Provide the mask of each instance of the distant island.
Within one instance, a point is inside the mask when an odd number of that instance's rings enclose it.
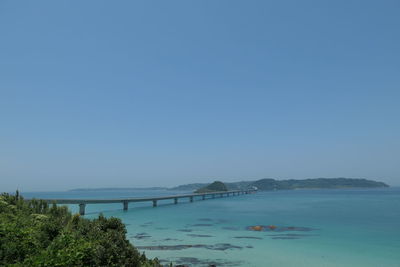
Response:
[[[293,179],[285,180],[278,180],[270,178],[266,178],[255,181],[246,181],[225,183],[227,190],[237,190],[257,187],[258,190],[282,190],[305,189],[329,189],[352,188],[374,188],[389,187],[386,183],[360,178],[323,178],[305,179],[297,180]],[[208,183],[197,183],[193,184],[181,185],[168,190],[190,191],[194,191],[208,186]]]
[[[326,178],[298,179],[279,180],[271,178],[265,178],[263,179],[250,181],[228,182],[221,183],[226,187],[226,190],[242,190],[256,187],[259,190],[281,190],[304,189],[329,189],[352,188],[373,188],[388,187],[390,186],[382,182],[360,178]],[[213,187],[216,186],[221,189],[220,185],[212,185],[208,183],[191,183],[170,188],[166,187],[148,187],[144,188],[126,187],[92,188],[81,188],[69,190],[70,191],[106,191],[129,190],[160,190],[183,191],[195,191],[200,189],[205,190],[210,190],[209,186]],[[224,191],[223,189],[218,191]]]
[[[367,188],[388,187],[388,185],[384,183],[371,180],[364,179],[344,178],[318,178],[314,179],[294,180],[293,179],[289,180],[262,179],[254,182],[250,186],[256,187],[260,190],[279,190],[302,189],[328,189],[351,188]]]
[[[208,185],[198,189],[193,192],[195,193],[202,193],[215,192],[228,191],[228,189],[224,183],[219,181],[216,181]]]

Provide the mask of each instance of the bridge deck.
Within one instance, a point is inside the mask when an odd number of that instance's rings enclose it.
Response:
[[[177,204],[179,199],[184,198],[189,198],[191,203],[195,197],[202,197],[203,200],[206,199],[206,196],[210,196],[213,198],[218,195],[222,196],[224,195],[229,196],[230,194],[235,195],[243,194],[247,194],[256,191],[254,190],[233,190],[229,191],[225,191],[202,193],[198,193],[178,195],[166,196],[154,197],[136,198],[114,199],[42,199],[48,203],[63,204],[79,204],[80,208],[80,214],[83,215],[85,214],[85,208],[86,204],[92,204],[115,203],[123,203],[123,209],[126,210],[128,209],[128,203],[133,202],[146,202],[148,201],[153,202],[153,207],[157,207],[157,201],[162,200],[174,199],[174,203]]]

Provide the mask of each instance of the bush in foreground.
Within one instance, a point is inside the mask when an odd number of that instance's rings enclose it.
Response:
[[[0,195],[0,266],[13,266],[17,267],[28,266],[70,267],[75,266],[128,266],[157,267],[161,266],[157,259],[153,260],[147,259],[144,254],[140,254],[137,250],[126,238],[126,232],[125,225],[118,218],[106,218],[101,215],[96,219],[92,220],[83,218],[78,215],[74,215],[64,206],[48,205],[45,201],[39,200],[25,201],[18,193],[14,195],[4,193]]]

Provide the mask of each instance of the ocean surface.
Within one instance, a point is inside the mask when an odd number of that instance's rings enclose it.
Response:
[[[124,212],[121,204],[105,204],[87,205],[85,217],[94,218],[101,212],[108,217],[112,216],[120,218],[126,224],[129,240],[149,257],[157,257],[162,261],[193,266],[207,266],[212,263],[218,266],[292,266],[299,267],[346,266],[379,267],[400,266],[400,188],[384,188],[379,189],[311,190],[303,190],[260,192],[253,194],[195,201],[191,203],[186,199],[174,206],[173,200],[159,201],[159,206],[154,209],[150,203],[130,203],[128,211]],[[91,191],[23,193],[24,197],[51,198],[122,198],[169,195],[189,193],[163,190],[117,190],[115,191]],[[256,225],[266,226],[264,231],[252,231],[247,228]],[[69,205],[72,211],[78,212],[78,205]]]

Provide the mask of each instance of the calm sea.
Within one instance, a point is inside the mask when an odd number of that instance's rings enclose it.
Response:
[[[365,267],[400,266],[400,188],[377,189],[323,190],[306,190],[259,192],[255,194],[212,199],[190,203],[183,199],[179,205],[173,205],[171,200],[159,202],[159,207],[153,208],[150,203],[131,203],[127,212],[122,211],[122,204],[88,205],[86,218],[97,217],[100,211],[106,216],[114,216],[120,218],[126,224],[130,241],[149,257],[156,257],[167,262],[171,261],[177,264],[187,264],[191,266],[207,266],[212,263],[218,266],[293,266],[297,267],[330,266],[360,266]],[[122,198],[179,194],[184,192],[157,190],[152,191],[138,190],[110,191],[58,192],[24,193],[24,197],[53,198]],[[259,232],[248,230],[248,227],[255,225],[273,225],[277,228]],[[69,205],[75,213],[78,209],[77,205]]]

